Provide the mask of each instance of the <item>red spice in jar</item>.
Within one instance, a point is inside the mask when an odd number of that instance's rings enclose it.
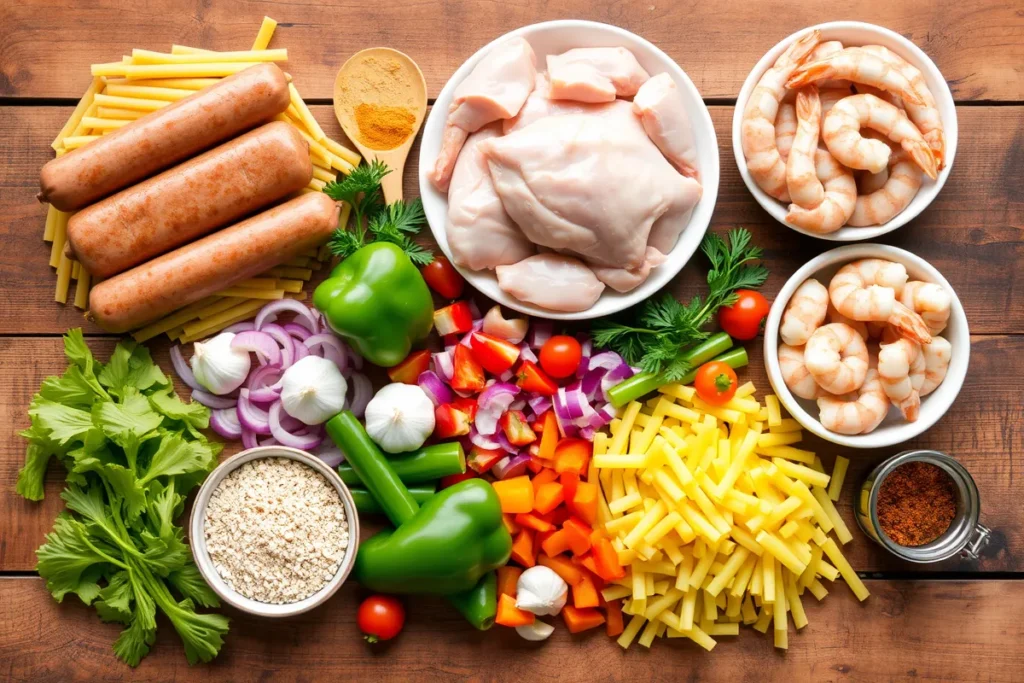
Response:
[[[895,469],[884,480],[879,488],[876,510],[880,526],[890,539],[902,546],[913,547],[924,545],[936,539],[949,528],[956,514],[957,504],[957,491],[953,480],[941,467],[925,462],[910,462]]]

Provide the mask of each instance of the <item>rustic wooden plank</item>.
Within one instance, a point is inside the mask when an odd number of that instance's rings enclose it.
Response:
[[[950,280],[965,306],[973,333],[1024,333],[1024,289],[1012,286],[1024,253],[1021,230],[1024,225],[1024,196],[1019,189],[1024,181],[1024,138],[1020,128],[1021,109],[1014,107],[959,107],[961,140],[952,175],[940,196],[923,214],[902,229],[879,240],[905,248],[930,261]],[[0,149],[5,151],[6,163],[0,167],[0,240],[5,246],[0,255],[0,334],[59,333],[84,321],[78,309],[53,303],[54,278],[47,262],[49,247],[41,240],[45,210],[36,200],[38,169],[52,154],[48,144],[71,110],[65,107],[0,107],[0,117],[8,124],[0,128]],[[815,255],[837,245],[795,233],[777,223],[759,207],[740,179],[731,148],[732,106],[712,106],[711,110],[718,138],[722,170],[719,195],[713,225],[717,230],[742,224],[753,232],[755,242],[763,246],[772,274],[765,291],[775,293],[790,274]],[[418,196],[418,144],[414,147],[406,170],[405,195]],[[329,135],[342,135],[329,106],[314,106],[313,110]],[[702,269],[687,268],[675,287],[681,290],[703,278]],[[100,332],[98,327],[87,325],[87,331]]]
[[[756,3],[733,0],[711,3],[652,3],[644,0],[610,3],[557,0],[546,2],[505,3],[492,0],[396,0],[383,4],[358,4],[337,0],[314,3],[161,1],[126,6],[118,2],[68,3],[56,11],[44,0],[30,0],[0,5],[0,96],[77,98],[88,84],[88,68],[91,63],[116,61],[136,47],[167,51],[173,42],[220,50],[249,49],[264,13],[281,22],[272,46],[290,49],[289,68],[307,97],[329,98],[337,68],[356,50],[385,44],[405,51],[422,66],[432,98],[463,61],[485,43],[522,25],[553,19],[579,18],[619,25],[654,42],[684,67],[705,97],[734,98],[753,64],[777,41],[802,27],[839,18],[873,22],[900,32],[928,52],[949,81],[958,100],[1024,100],[1024,44],[1020,40],[1024,19],[1013,3],[985,0],[920,3],[880,2],[864,3],[853,0],[811,4],[790,0]]]
[[[306,615],[272,624],[229,611],[232,629],[220,654],[211,664],[188,667],[175,632],[162,616],[152,653],[134,671],[115,658],[110,647],[121,626],[103,623],[72,595],[60,606],[52,600],[39,578],[0,578],[0,658],[8,681],[125,680],[184,681],[272,679],[276,681],[327,680],[542,680],[574,681],[681,680],[704,681],[776,680],[855,681],[907,680],[1004,682],[1018,680],[1024,656],[1020,643],[1024,633],[1019,616],[1024,608],[1024,582],[1002,581],[967,582],[867,581],[872,596],[862,605],[838,582],[821,604],[807,593],[803,599],[810,624],[796,634],[790,624],[789,651],[773,651],[770,638],[745,627],[737,638],[722,638],[710,655],[684,640],[659,640],[648,653],[636,644],[624,654],[601,630],[572,636],[559,622],[554,635],[542,645],[521,640],[511,629],[498,626],[486,633],[474,632],[450,608],[433,598],[407,599],[407,626],[397,640],[372,655],[360,638],[354,621],[359,591],[347,585],[326,605]]]
[[[994,530],[994,539],[979,564],[956,560],[912,569],[925,571],[950,570],[969,572],[1024,571],[1024,510],[1019,503],[1019,486],[1024,477],[1024,466],[1019,457],[1024,411],[1019,400],[1019,379],[1024,356],[1024,336],[987,336],[973,338],[971,370],[966,384],[953,408],[937,425],[916,440],[892,449],[861,451],[837,447],[810,435],[802,446],[820,453],[829,472],[837,453],[852,459],[839,506],[856,539],[843,550],[857,569],[865,572],[907,570],[911,567],[892,558],[856,530],[852,509],[855,488],[871,468],[884,458],[906,448],[932,448],[957,456],[969,470],[981,489],[983,521]],[[60,338],[0,338],[0,385],[10,389],[0,398],[0,423],[11,426],[0,438],[0,482],[8,482],[0,488],[0,571],[28,571],[35,567],[34,551],[42,542],[62,504],[58,497],[64,485],[64,472],[54,463],[48,473],[45,501],[39,504],[26,501],[13,492],[13,483],[23,461],[24,443],[15,433],[29,424],[24,410],[44,377],[62,372],[65,366]],[[765,375],[760,342],[748,344],[751,364],[739,373],[742,380],[750,379],[759,387],[759,395],[771,390]],[[156,361],[168,372],[172,372],[165,342],[151,343]],[[105,359],[113,348],[114,340],[93,340],[91,345],[99,358]],[[238,443],[229,445],[226,455],[239,450]],[[178,383],[179,394],[187,395],[186,389]]]

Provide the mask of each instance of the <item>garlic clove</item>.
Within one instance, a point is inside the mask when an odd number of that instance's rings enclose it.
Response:
[[[533,623],[517,626],[516,631],[523,639],[530,641],[545,641],[555,630],[553,626],[536,619]]]
[[[227,394],[238,388],[245,382],[251,367],[251,359],[248,351],[230,347],[235,335],[231,333],[221,333],[205,342],[197,342],[194,346],[193,354],[190,363],[196,381],[210,392],[219,395]]]
[[[557,615],[565,605],[567,599],[568,585],[557,573],[545,566],[538,565],[527,569],[520,576],[517,583],[517,596],[516,607],[534,614],[552,616]]]
[[[435,424],[435,415],[433,403],[419,386],[400,383],[393,383],[382,388],[367,405],[364,416],[367,433],[386,453],[399,453],[411,451],[420,447],[433,432]]]
[[[310,355],[301,359],[285,370],[281,380],[282,386],[281,395],[282,407],[287,414],[308,425],[322,424],[344,408],[347,391],[347,382],[334,362],[318,356]]]

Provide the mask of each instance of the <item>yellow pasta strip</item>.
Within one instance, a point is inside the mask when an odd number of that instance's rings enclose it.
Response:
[[[198,311],[218,300],[217,296],[210,296],[191,304],[168,316],[134,332],[132,336],[138,342],[144,342],[162,333],[172,330],[197,317]]]
[[[276,281],[277,283],[277,288],[289,293],[300,293],[305,283],[300,280],[294,280],[280,279]]]
[[[90,287],[90,274],[82,268],[80,271],[76,281],[76,286],[74,302],[74,306],[85,311],[88,307],[88,298]]]
[[[785,418],[780,420],[779,424],[775,425],[769,425],[769,431],[772,433],[784,433],[800,431],[802,428],[800,424],[795,419],[789,418]]]
[[[326,136],[318,123],[305,103],[302,99],[293,82],[288,84],[292,104],[299,113],[301,121],[311,136],[318,142],[325,140]]]
[[[148,99],[133,97],[128,97],[99,94],[95,98],[95,103],[99,106],[113,107],[148,112],[155,111],[168,105],[170,102],[162,100]]]
[[[98,118],[106,119],[132,121],[145,116],[148,112],[120,108],[106,107],[98,107],[96,113]]]
[[[58,210],[51,205],[48,204],[44,230],[44,242],[53,242],[58,218]]]
[[[67,228],[69,213],[57,210],[54,225],[54,232],[49,263],[51,267],[59,267],[61,257],[63,253],[66,242]]]
[[[277,22],[268,16],[264,16],[258,33],[252,47],[253,50],[264,50],[268,47],[277,26]]]
[[[834,526],[834,531],[839,541],[844,545],[852,540],[852,535],[844,521],[825,490],[815,486],[811,491],[814,497],[822,507]]]
[[[360,163],[361,159],[359,154],[345,146],[330,138],[325,137],[321,142],[332,154],[344,161],[352,167],[356,166]]]
[[[87,109],[93,104],[94,96],[99,92],[102,87],[102,81],[98,78],[94,77],[92,82],[79,101],[71,115],[50,146],[56,151],[63,147],[62,141],[74,131],[85,114]]]
[[[130,120],[118,119],[105,119],[94,117],[84,117],[81,122],[94,130],[108,130],[120,128],[132,122]]]
[[[803,482],[809,486],[815,486],[824,488],[828,486],[829,476],[805,466],[791,462],[783,458],[773,458],[773,463],[781,472],[789,477]]]
[[[276,62],[287,61],[288,57],[287,48],[258,50],[216,52],[210,51],[204,51],[182,54],[164,53],[141,49],[132,49],[132,63],[136,65],[183,65],[229,63],[247,63],[268,62]]]
[[[642,505],[642,496],[638,493],[634,493],[626,495],[614,500],[609,504],[609,508],[612,513],[618,515],[634,507]]]
[[[833,501],[838,501],[839,499],[842,487],[849,464],[850,460],[842,456],[837,456],[834,465],[828,490],[828,496]]]
[[[805,464],[809,465],[813,463],[815,456],[814,452],[795,448],[791,446],[785,446],[763,447],[757,446],[753,451],[759,455],[777,458],[783,458]]]
[[[310,280],[313,270],[307,268],[284,266],[278,266],[267,271],[265,275],[278,278],[295,278],[301,280]]]
[[[314,166],[313,171],[313,178],[326,183],[334,182],[338,176],[320,167]]]
[[[141,65],[121,64],[119,72],[112,68],[106,69],[101,73],[97,74],[94,64],[94,75],[123,75],[130,81],[149,79],[177,78],[216,77],[225,77],[244,70],[253,66],[254,62],[215,62],[211,63],[153,64]]]
[[[619,646],[625,649],[633,642],[640,630],[646,620],[642,615],[636,615],[631,618],[629,623],[620,635],[616,641]]]
[[[130,81],[126,78],[120,79],[107,79],[108,86],[114,84],[124,85],[128,84],[166,88],[184,89],[194,91],[202,89],[218,83],[222,78],[217,77],[185,77],[181,78],[170,78],[138,79]]]
[[[192,90],[180,88],[145,86],[135,85],[108,84],[105,89],[105,94],[111,96],[118,96],[172,102],[181,100],[196,93]]]
[[[786,543],[777,537],[769,533],[762,530],[757,534],[756,539],[759,544],[778,561],[787,568],[797,574],[802,573],[806,567],[805,563],[801,562]]]
[[[862,601],[866,599],[870,594],[868,590],[840,550],[833,539],[828,538],[822,548],[849,586],[857,598]]]
[[[180,342],[185,343],[199,339],[218,331],[227,326],[246,319],[251,316],[263,306],[266,302],[262,300],[251,300],[243,303],[218,315],[203,321],[209,325],[203,329],[196,329],[191,333],[186,331]]]
[[[712,581],[707,590],[708,593],[717,597],[744,564],[750,556],[750,551],[743,547],[740,547],[731,554],[721,570]]]
[[[171,50],[171,54],[175,55],[192,54],[197,54],[204,53],[209,54],[217,51],[194,47],[175,44],[172,44]]]
[[[67,299],[71,276],[72,266],[72,262],[62,251],[60,255],[57,270],[57,281],[55,295],[55,301],[63,304],[67,302]]]
[[[69,136],[63,139],[64,149],[71,150],[79,148],[101,137],[100,135],[83,135],[79,136]]]
[[[758,439],[757,445],[762,448],[767,447],[788,445],[802,441],[802,432],[793,432],[791,433],[765,433],[760,435]]]
[[[777,396],[773,394],[765,395],[765,406],[767,409],[767,422],[769,427],[780,425],[782,420],[780,404]]]
[[[253,289],[236,286],[222,290],[218,292],[221,296],[247,298],[245,299],[254,299],[275,300],[284,298],[285,291],[280,289],[269,290]]]

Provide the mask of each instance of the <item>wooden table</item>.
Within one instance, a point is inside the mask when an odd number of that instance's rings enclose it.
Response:
[[[480,0],[394,0],[385,3],[200,1],[52,3],[35,0],[8,0],[0,6],[0,390],[0,640],[0,676],[8,680],[307,680],[348,677],[403,681],[428,679],[661,680],[1022,680],[1024,676],[1024,511],[1019,490],[1024,481],[1021,385],[1024,374],[1024,289],[1019,280],[1024,248],[1024,11],[1019,4],[982,0],[947,2],[746,2],[739,0],[712,3],[540,1],[509,3]],[[386,651],[370,652],[359,639],[353,619],[359,591],[353,585],[313,614],[280,623],[261,622],[236,614],[221,656],[213,664],[189,669],[173,629],[162,621],[155,649],[135,671],[116,660],[110,648],[119,627],[102,623],[74,598],[57,605],[34,572],[35,552],[59,511],[63,474],[51,467],[44,503],[28,503],[12,492],[25,447],[15,431],[27,425],[25,408],[43,378],[64,370],[60,334],[82,323],[101,357],[110,352],[115,339],[83,320],[79,310],[53,303],[54,280],[41,235],[45,210],[35,200],[38,168],[53,154],[48,145],[89,81],[89,63],[115,60],[135,46],[166,51],[172,42],[217,49],[247,49],[265,13],[281,22],[273,44],[290,50],[288,69],[329,135],[340,135],[328,104],[336,68],[355,50],[378,45],[396,46],[418,61],[435,96],[453,71],[480,45],[520,25],[573,16],[618,24],[656,43],[684,67],[706,98],[717,130],[723,177],[713,230],[745,225],[766,252],[769,297],[806,260],[832,246],[783,229],[758,207],[738,177],[729,140],[734,98],[750,68],[777,40],[806,25],[833,19],[861,19],[893,28],[923,47],[945,74],[956,97],[961,137],[952,177],[934,204],[906,227],[881,239],[921,255],[946,275],[964,303],[973,335],[970,373],[956,404],[933,430],[905,446],[934,448],[953,454],[969,469],[981,489],[983,521],[995,531],[982,560],[920,567],[895,561],[859,534],[845,550],[873,593],[860,605],[840,583],[823,603],[807,600],[810,626],[791,637],[788,653],[774,651],[768,639],[746,628],[735,642],[725,638],[710,655],[687,643],[659,641],[649,653],[636,646],[625,654],[601,633],[571,636],[561,627],[546,645],[527,644],[506,628],[477,634],[439,600],[410,599],[408,627]],[[852,529],[851,492],[869,468],[893,451],[854,451],[811,440],[829,468],[836,453],[853,460],[840,507]],[[700,291],[703,266],[690,266],[673,286],[680,294]],[[758,344],[750,344],[752,362],[745,375],[767,390]],[[416,193],[416,148],[405,182],[407,195]],[[166,343],[152,344],[159,363],[169,369]]]

